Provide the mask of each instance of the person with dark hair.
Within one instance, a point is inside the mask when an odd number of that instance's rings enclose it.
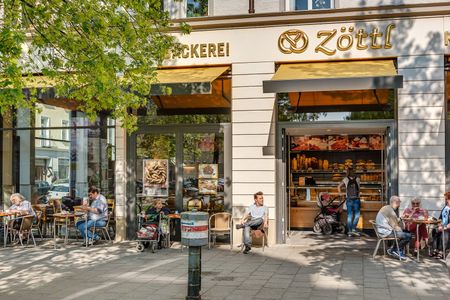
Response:
[[[341,188],[345,186],[346,190],[346,196],[347,218],[347,232],[348,236],[360,236],[360,234],[356,231],[356,227],[359,221],[360,215],[360,206],[361,208],[360,199],[360,179],[356,175],[352,167],[347,168],[347,175],[341,182],[338,186],[338,193],[341,194]]]
[[[248,207],[246,211],[239,224],[236,225],[236,228],[239,229],[244,228],[244,242],[245,248],[243,252],[244,254],[248,254],[251,249],[251,237],[250,230],[253,229],[255,230],[259,228],[262,223],[265,229],[268,227],[268,208],[264,204],[263,192],[258,192],[254,194],[254,204]]]
[[[87,242],[84,244],[89,246],[96,243],[101,237],[96,233],[88,229],[95,227],[101,227],[105,226],[108,216],[108,207],[106,199],[99,191],[96,187],[93,186],[89,188],[88,194],[89,198],[92,202],[90,206],[86,203],[83,203],[82,210],[86,211],[87,215],[87,221],[81,220],[76,223],[76,227]]]

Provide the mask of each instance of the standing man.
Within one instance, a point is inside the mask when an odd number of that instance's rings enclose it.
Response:
[[[359,221],[361,204],[360,203],[360,179],[356,176],[352,167],[348,167],[347,171],[347,175],[341,182],[338,186],[338,193],[341,194],[341,189],[344,185],[346,189],[347,222],[347,232],[348,236],[359,236],[360,234],[356,231],[356,227]]]
[[[392,247],[389,249],[387,251],[389,255],[399,258],[402,260],[406,260],[406,257],[404,253],[404,246],[410,242],[411,238],[411,233],[403,231],[401,219],[397,215],[395,211],[397,209],[400,207],[401,199],[397,196],[392,196],[390,199],[390,204],[382,207],[378,213],[376,217],[376,221],[378,234],[382,237],[398,237],[398,245],[399,249],[397,249],[395,242]]]
[[[251,249],[251,245],[252,241],[251,238],[250,229],[257,230],[262,223],[264,228],[268,228],[268,208],[264,204],[263,192],[260,191],[254,194],[254,203],[246,209],[246,211],[239,224],[236,225],[236,228],[239,229],[244,228],[244,242],[245,248],[243,252],[244,254],[248,254]]]
[[[87,211],[87,223],[84,219],[77,222],[76,226],[79,231],[84,238],[88,240],[86,245],[91,245],[96,243],[100,238],[98,234],[89,229],[95,226],[96,227],[101,227],[105,226],[108,216],[108,207],[106,199],[99,191],[95,186],[89,187],[88,195],[90,200],[92,201],[91,206],[88,206],[88,203],[83,203],[82,210]]]

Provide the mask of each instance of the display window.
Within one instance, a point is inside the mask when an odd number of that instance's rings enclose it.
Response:
[[[155,199],[161,199],[172,212],[193,211],[204,211],[212,213],[225,211],[225,180],[226,176],[225,163],[225,135],[220,125],[214,126],[218,129],[200,125],[191,127],[182,128],[178,126],[148,127],[149,131],[164,131],[164,133],[137,133],[136,138],[136,163],[135,167],[137,208],[138,212],[145,210],[151,205]]]
[[[265,82],[266,91],[277,92],[277,103],[278,131],[281,136],[279,154],[283,162],[282,167],[277,170],[283,174],[285,190],[281,189],[280,198],[285,200],[279,210],[286,221],[284,225],[288,233],[293,229],[313,228],[315,218],[319,211],[319,194],[327,192],[331,197],[331,201],[340,202],[345,200],[345,188],[338,194],[338,185],[343,181],[349,168],[353,169],[360,182],[359,193],[361,204],[361,215],[358,226],[361,229],[371,229],[370,219],[374,219],[376,214],[396,189],[396,151],[395,142],[396,88],[402,86],[402,78],[397,74],[394,61],[385,60],[357,61],[280,64],[272,80]],[[389,82],[383,83],[383,75],[392,78]],[[342,210],[340,216],[344,221],[346,212]]]

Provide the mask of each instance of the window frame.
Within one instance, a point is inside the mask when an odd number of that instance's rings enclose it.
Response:
[[[312,10],[314,11],[319,10],[334,9],[335,7],[336,1],[334,0],[330,0],[330,7],[328,8],[312,8],[313,6],[313,1],[315,0],[306,0],[307,2],[307,9],[305,10],[299,10],[295,9],[296,0],[291,0],[290,3],[290,10],[293,11],[308,11]]]
[[[40,116],[41,128],[40,132],[41,142],[41,147],[45,148],[49,148],[51,147],[51,143],[50,138],[51,138],[50,133],[51,122],[50,117],[46,116]],[[47,120],[48,123],[44,122],[44,120]]]
[[[189,16],[188,13],[188,3],[190,0],[185,0],[184,1],[185,13],[185,17],[188,18],[193,18],[206,17],[210,15],[210,4],[211,4],[210,0],[207,1],[207,8],[206,15],[196,16]],[[197,0],[191,0],[192,1],[196,1]],[[202,0],[198,0],[197,1],[201,1]]]

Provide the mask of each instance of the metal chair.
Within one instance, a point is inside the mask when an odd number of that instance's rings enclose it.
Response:
[[[96,226],[96,224],[95,222],[93,227],[91,227],[92,232],[94,233],[98,230],[100,230],[102,232],[104,239],[110,241],[108,242],[112,243],[112,240],[109,234],[108,230],[109,228],[110,215],[108,212],[108,215],[106,217],[106,222],[104,226]]]
[[[24,216],[18,217],[10,221],[10,225],[9,223],[8,228],[9,233],[11,236],[11,241],[14,241],[17,236],[22,247],[23,245],[23,237],[26,236],[27,238],[27,245],[30,237],[31,236],[34,246],[36,246],[35,240],[32,231],[32,227],[35,216],[33,215],[28,215]],[[19,229],[14,229],[14,222],[20,221],[21,219]]]
[[[369,220],[369,221],[372,225],[377,237],[377,243],[373,253],[373,257],[374,259],[378,251],[380,244],[383,243],[383,256],[387,255],[386,254],[386,247],[385,242],[388,241],[395,241],[397,248],[398,249],[399,249],[398,240],[395,230],[393,230],[394,236],[394,237],[389,236],[387,237],[381,237],[378,231],[379,228],[391,229],[376,223],[375,220]],[[400,256],[398,260],[401,260]]]
[[[35,210],[35,218],[31,228],[31,230],[37,230],[40,236],[42,242],[43,238],[42,231],[41,232],[42,221],[43,211],[39,210]]]
[[[216,237],[220,235],[220,236],[229,235],[230,241],[230,249],[232,249],[232,217],[230,213],[222,212],[220,213],[216,213],[210,216],[209,220],[208,243],[208,248],[211,249],[211,238],[213,241],[214,246],[216,242]]]

